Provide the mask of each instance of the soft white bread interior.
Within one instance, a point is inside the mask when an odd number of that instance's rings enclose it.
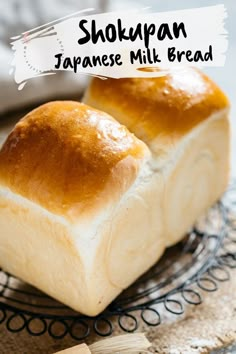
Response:
[[[107,114],[80,103],[72,102],[53,102],[42,106],[33,111],[18,123],[4,144],[0,152],[0,263],[3,268],[78,311],[90,315],[97,315],[124,289],[156,262],[167,247],[179,241],[199,216],[219,198],[226,188],[229,174],[229,138],[228,101],[218,87],[198,71],[188,69],[186,75],[190,78],[190,82],[183,76],[182,80],[174,71],[162,79],[93,80],[85,97],[86,102],[112,114],[117,121]],[[123,126],[118,121],[127,126],[131,133]]]

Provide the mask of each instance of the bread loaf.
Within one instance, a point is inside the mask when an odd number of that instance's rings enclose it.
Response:
[[[200,215],[220,197],[227,185],[229,173],[229,140],[228,101],[218,87],[204,75],[192,69],[187,69],[183,75],[173,71],[167,77],[151,79],[92,80],[84,99],[86,104],[69,101],[52,102],[41,106],[24,117],[10,134],[0,152],[0,264],[6,270],[38,288],[72,308],[87,315],[97,315],[125,288],[155,263],[161,256],[166,248],[179,241]]]
[[[228,99],[216,84],[199,70],[190,67],[171,69],[168,74],[159,78],[110,79],[104,80],[93,78],[84,97],[84,102],[110,114],[139,138],[146,143],[152,153],[151,164],[152,172],[163,182],[163,188],[161,193],[158,197],[162,214],[156,214],[164,228],[165,244],[169,246],[179,241],[200,215],[204,213],[224,192],[228,183],[230,168],[230,161],[229,104]]]

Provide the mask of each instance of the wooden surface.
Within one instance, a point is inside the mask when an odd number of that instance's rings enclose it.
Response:
[[[91,354],[91,351],[90,351],[88,346],[87,345],[83,343],[84,344],[77,345],[63,350],[56,353],[54,354]]]

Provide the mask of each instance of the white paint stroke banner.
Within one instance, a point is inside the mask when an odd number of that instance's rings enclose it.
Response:
[[[95,14],[85,14],[89,9],[39,27],[13,38],[12,47],[14,51],[13,70],[15,80],[20,90],[28,80],[36,77],[55,74],[58,70],[67,70],[96,76],[117,78],[132,77],[156,77],[165,74],[164,68],[182,65],[201,66],[224,66],[228,44],[227,32],[224,26],[224,21],[227,15],[225,6],[222,4],[213,6],[167,12],[153,13],[147,13],[138,11]],[[154,70],[149,68],[161,67],[163,70]]]

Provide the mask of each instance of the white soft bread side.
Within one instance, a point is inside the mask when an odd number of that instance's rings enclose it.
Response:
[[[229,173],[229,136],[228,103],[222,93],[221,102],[213,86],[210,93],[218,100],[216,109],[202,108],[210,105],[209,96],[201,107],[198,121],[193,109],[194,122],[182,122],[182,131],[168,115],[165,127],[154,128],[155,135],[147,124],[137,130],[128,121],[130,115],[122,116],[130,130],[143,139],[145,144],[108,115],[85,105],[73,102],[53,102],[39,107],[19,122],[8,138],[0,152],[0,264],[6,270],[38,288],[79,312],[93,316],[99,313],[124,289],[154,264],[161,256],[167,247],[179,241],[200,215],[206,211],[221,195],[227,186]],[[204,109],[209,114],[202,118]],[[152,132],[150,140],[147,132]],[[118,112],[121,106],[115,105]]]
[[[78,224],[72,224],[62,217],[51,213],[41,207],[3,187],[0,188],[0,223],[1,227],[0,242],[0,253],[1,265],[4,269],[78,311],[93,316],[102,311],[116,296],[159,258],[165,249],[165,245],[162,236],[161,224],[157,217],[162,212],[157,210],[152,196],[159,197],[158,191],[153,189],[152,181],[146,185],[145,177],[140,177],[140,185],[135,185],[121,200],[117,206],[110,206],[110,211],[102,214],[92,220],[78,220]]]
[[[165,187],[163,203],[164,215],[163,221],[167,246],[171,246],[181,240],[186,233],[191,228],[198,218],[204,214],[221,196],[227,188],[229,177],[229,171],[230,157],[229,141],[230,129],[227,110],[215,115],[197,127],[179,144],[181,157],[175,163],[169,171],[168,179]]]

